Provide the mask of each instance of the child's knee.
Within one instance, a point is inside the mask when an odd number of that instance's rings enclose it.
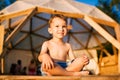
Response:
[[[83,62],[84,59],[80,57],[78,58],[77,58],[73,61],[79,62]]]
[[[81,58],[77,58],[73,61],[77,64],[85,65],[84,64],[84,59],[80,57]]]

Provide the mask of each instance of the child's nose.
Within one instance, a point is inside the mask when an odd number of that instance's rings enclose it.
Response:
[[[59,30],[63,30],[63,27],[59,27]]]

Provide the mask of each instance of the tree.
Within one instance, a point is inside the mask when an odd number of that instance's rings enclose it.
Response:
[[[0,0],[0,10],[1,10],[7,6],[8,6],[17,0]]]
[[[97,7],[111,17],[116,21],[119,23],[120,23],[120,0],[98,0],[98,4]]]

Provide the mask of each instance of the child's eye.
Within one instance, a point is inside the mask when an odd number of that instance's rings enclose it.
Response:
[[[60,27],[58,25],[54,27]]]
[[[64,28],[66,28],[66,26],[61,26]]]

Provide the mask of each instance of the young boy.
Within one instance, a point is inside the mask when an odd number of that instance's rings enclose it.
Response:
[[[76,76],[87,75],[90,73],[87,71],[81,71],[83,67],[89,63],[89,60],[87,56],[83,55],[83,57],[79,58],[75,58],[72,51],[71,45],[68,43],[63,41],[64,36],[66,36],[67,32],[67,22],[65,17],[61,15],[55,15],[50,19],[49,24],[48,32],[52,35],[52,39],[49,40],[44,42],[41,49],[40,56],[39,54],[38,59],[41,63],[42,61],[42,71],[46,72],[47,75],[65,76]],[[72,62],[68,65],[66,61],[69,56],[70,61]]]

